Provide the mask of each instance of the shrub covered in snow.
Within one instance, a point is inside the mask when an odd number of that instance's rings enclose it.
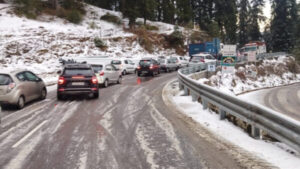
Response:
[[[106,21],[117,25],[121,25],[122,23],[121,19],[117,16],[113,15],[109,13],[104,14],[106,15],[101,16],[101,18],[99,19]]]

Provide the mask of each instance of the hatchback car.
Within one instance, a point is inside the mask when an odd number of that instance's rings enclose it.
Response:
[[[47,90],[45,84],[42,79],[30,71],[26,70],[12,70],[14,71],[10,71],[2,72],[0,74],[0,103],[3,104],[8,104],[15,105],[20,109],[22,109],[25,105],[27,103],[34,100],[39,99],[45,99],[47,95]]]
[[[116,83],[121,84],[122,82],[122,77],[121,73],[114,65],[110,64],[100,63],[98,64],[94,63],[96,64],[91,64],[92,68],[93,68],[94,72],[96,75],[99,85],[101,85],[104,87],[109,87],[107,86],[111,83]]]
[[[137,75],[140,76],[143,74],[148,74],[153,76],[159,74],[160,74],[160,68],[159,63],[155,60],[151,58],[145,58],[140,60],[139,65],[137,68]]]
[[[178,69],[176,68],[178,68],[176,63],[175,60],[169,59],[158,59],[158,61],[160,64],[160,69],[166,72],[174,71]]]
[[[128,73],[134,73],[135,71],[135,67],[133,62],[129,59],[115,59],[111,61],[111,64],[115,66],[117,69],[121,70],[122,74],[122,75],[126,75]]]
[[[91,66],[87,64],[68,64],[70,65],[65,65],[62,72],[57,72],[60,73],[60,74],[58,82],[57,93],[57,99],[60,100],[65,98],[65,96],[70,95],[87,94],[92,97],[97,98],[99,97],[99,90],[98,81],[96,76]]]

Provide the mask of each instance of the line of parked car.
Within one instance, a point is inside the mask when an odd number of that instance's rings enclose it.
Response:
[[[197,54],[190,59],[183,57],[165,57],[161,56],[155,59],[151,58],[136,59],[132,58],[119,58],[121,59],[114,58],[112,59],[108,57],[91,57],[77,58],[76,60],[70,61],[61,60],[64,66],[62,70],[58,71],[59,77],[57,85],[57,99],[60,100],[65,98],[69,95],[80,94],[86,94],[97,99],[99,96],[99,86],[107,87],[112,83],[121,84],[123,76],[129,73],[135,73],[137,76],[148,75],[154,76],[160,74],[162,71],[167,72],[175,71],[182,67],[194,65],[205,62],[215,62],[214,58],[208,54]],[[46,98],[47,94],[47,90],[45,84],[42,79],[32,72],[27,70],[12,70],[8,71],[4,71],[0,72],[0,104],[10,104],[15,105],[21,110],[27,102],[38,99],[42,100]]]

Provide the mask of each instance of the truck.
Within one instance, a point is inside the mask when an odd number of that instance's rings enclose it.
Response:
[[[239,48],[240,57],[245,61],[254,61],[260,58],[256,58],[261,54],[263,54],[267,52],[266,50],[266,46],[265,42],[261,42],[257,41],[256,42],[252,42],[245,44],[240,50]]]
[[[189,55],[190,57],[195,54],[203,53],[207,53],[211,54],[215,56],[219,53],[220,49],[220,39],[216,38],[214,38],[212,42],[197,43],[193,44],[189,44]]]

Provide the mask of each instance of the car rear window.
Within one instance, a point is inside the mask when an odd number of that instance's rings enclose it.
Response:
[[[165,59],[159,59],[158,62],[161,63],[165,63]]]
[[[92,67],[94,71],[94,73],[98,73],[99,72],[103,69],[103,65],[92,65]]]
[[[9,85],[12,81],[12,80],[9,75],[1,74],[0,75],[0,85]]]
[[[111,64],[120,65],[121,63],[121,61],[119,60],[113,60],[112,59]]]
[[[199,60],[203,59],[205,58],[202,56],[196,56],[198,57],[194,57],[190,60],[193,61],[201,61]]]
[[[73,76],[74,75],[85,75],[89,76],[94,74],[93,73],[92,69],[84,68],[69,68],[65,69],[65,70],[64,74],[67,75]]]
[[[151,60],[141,60],[140,63],[141,66],[147,66],[151,64]]]

